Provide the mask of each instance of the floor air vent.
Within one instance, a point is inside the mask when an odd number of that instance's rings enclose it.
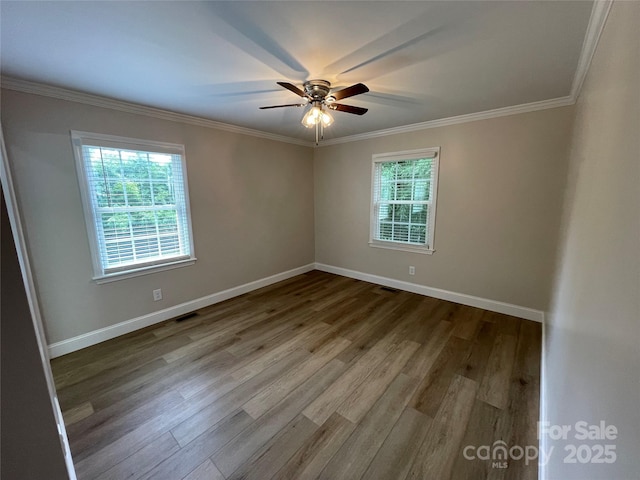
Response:
[[[399,290],[390,287],[382,286],[381,289],[382,290],[393,293],[397,293],[398,291]]]
[[[198,315],[195,311],[193,312],[187,313],[183,315],[179,316],[173,319],[177,322],[180,322],[196,316]]]

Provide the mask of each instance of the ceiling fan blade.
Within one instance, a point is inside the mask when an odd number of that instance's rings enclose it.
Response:
[[[306,105],[307,104],[282,104],[284,105],[279,105],[269,106],[259,107],[259,109],[271,109],[275,108],[292,107],[302,107]]]
[[[328,105],[329,110],[330,109],[358,115],[363,115],[369,110],[366,108],[358,107],[349,105],[339,104],[333,104]]]
[[[294,85],[290,83],[286,82],[275,82],[279,85],[302,97],[306,97],[306,93]]]
[[[369,92],[369,88],[365,85],[360,83],[350,86],[336,92],[331,92],[331,96],[336,100],[340,100],[346,98],[364,93]]]

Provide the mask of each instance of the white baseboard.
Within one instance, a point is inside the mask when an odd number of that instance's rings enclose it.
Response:
[[[543,322],[544,312],[525,307],[435,288],[319,263],[303,266],[196,299],[158,311],[58,342],[48,345],[50,359],[58,357],[137,330],[249,292],[310,271],[315,269],[419,294],[522,318],[539,322]]]
[[[465,305],[484,309],[542,323],[544,320],[544,312],[529,308],[502,302],[469,295],[426,286],[394,279],[328,265],[319,263],[315,263],[315,269],[373,283],[393,288],[449,301]]]
[[[48,346],[50,358],[54,358],[116,337],[199,309],[287,279],[310,271],[314,269],[314,264],[309,264],[254,281],[177,305],[113,325],[52,344]]]

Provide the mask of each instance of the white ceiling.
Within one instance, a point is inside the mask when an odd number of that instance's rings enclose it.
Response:
[[[507,2],[463,1],[245,2],[138,2],[4,1],[0,2],[1,30],[1,67],[3,75],[76,90],[299,139],[311,141],[314,134],[299,123],[304,111],[298,108],[259,110],[259,106],[296,102],[300,98],[276,85],[275,81],[289,81],[299,86],[307,79],[322,78],[342,87],[363,81],[372,91],[340,102],[370,109],[363,117],[335,111],[335,123],[325,134],[329,139],[568,96],[576,73],[593,1],[513,1]]]

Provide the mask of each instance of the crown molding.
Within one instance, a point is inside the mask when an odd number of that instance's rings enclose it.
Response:
[[[228,131],[288,143],[310,147],[319,147],[339,144],[397,134],[505,116],[570,105],[576,102],[573,96],[564,97],[469,114],[423,122],[332,139],[326,139],[319,145],[299,139],[260,131],[207,119],[127,102],[106,97],[90,94],[16,78],[3,76],[1,80],[1,86],[6,89],[86,104],[135,114],[139,114],[161,119]]]
[[[602,32],[604,28],[610,9],[613,3],[613,0],[595,0],[587,28],[580,56],[574,77],[571,89],[571,96],[576,102],[580,94],[581,89],[592,61],[594,55]]]
[[[59,99],[136,114],[149,116],[160,119],[183,123],[226,131],[241,134],[309,147],[314,147],[314,143],[299,139],[224,123],[204,118],[137,104],[49,85],[6,76],[1,76],[1,88]]]
[[[405,133],[440,127],[506,116],[571,105],[576,103],[572,96],[566,96],[553,99],[506,107],[480,112],[439,119],[386,129],[359,134],[333,139],[323,140],[320,147],[333,145],[397,134]]]

